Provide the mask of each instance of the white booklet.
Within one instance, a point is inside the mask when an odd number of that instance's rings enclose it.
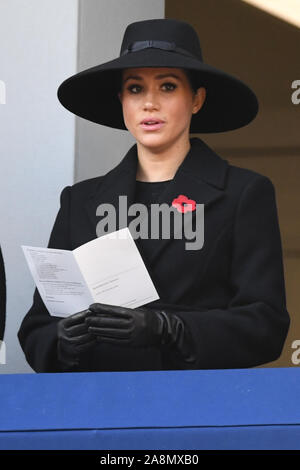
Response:
[[[51,315],[65,317],[88,308],[90,304],[97,302],[105,304],[122,306],[130,308],[135,308],[159,299],[159,296],[128,228],[117,231],[97,238],[77,248],[73,251],[49,248],[42,248],[27,246],[21,246],[37,288],[46,307]]]

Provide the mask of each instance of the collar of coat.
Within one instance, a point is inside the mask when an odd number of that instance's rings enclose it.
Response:
[[[184,160],[178,168],[174,177],[155,201],[156,204],[168,203],[171,206],[173,200],[182,194],[196,201],[196,204],[205,204],[205,213],[211,204],[224,196],[224,190],[226,183],[226,178],[229,165],[227,161],[223,159],[218,155],[206,144],[199,138],[190,138],[191,147]],[[86,207],[96,232],[96,226],[100,219],[96,216],[96,212],[99,205],[104,203],[113,205],[118,213],[119,205],[119,196],[123,195],[127,195],[127,207],[134,203],[136,175],[138,159],[137,154],[137,146],[135,143],[129,150],[120,163],[104,176],[100,178],[99,184],[87,202]],[[117,216],[116,225],[116,231],[127,226],[127,220],[121,221]],[[167,243],[169,240],[161,240],[162,244]]]

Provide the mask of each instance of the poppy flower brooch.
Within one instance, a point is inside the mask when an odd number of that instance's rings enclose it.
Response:
[[[172,201],[172,206],[176,208],[179,212],[184,213],[188,212],[193,211],[196,209],[196,201],[193,200],[188,198],[187,196],[180,194],[182,195],[180,195]]]

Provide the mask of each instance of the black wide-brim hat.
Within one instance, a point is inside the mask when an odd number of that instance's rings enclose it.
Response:
[[[205,63],[202,58],[202,54],[198,35],[190,24],[172,19],[153,19],[130,23],[125,30],[119,57],[108,62],[90,68],[74,75],[64,81],[58,88],[58,99],[64,107],[76,115],[102,125],[114,128],[127,130],[123,118],[122,106],[117,94],[121,89],[121,71],[126,68],[159,67],[187,69],[193,71],[193,75],[197,77],[200,86],[206,87],[206,98],[202,107],[197,113],[192,115],[190,133],[200,133],[223,132],[239,128],[248,124],[254,119],[258,111],[258,101],[255,94],[246,84],[236,77]]]

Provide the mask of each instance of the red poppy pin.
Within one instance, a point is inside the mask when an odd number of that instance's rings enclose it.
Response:
[[[194,211],[196,208],[196,203],[194,200],[190,199],[186,196],[181,194],[182,195],[180,195],[172,201],[172,206],[176,208],[179,212],[184,213],[191,211]]]

